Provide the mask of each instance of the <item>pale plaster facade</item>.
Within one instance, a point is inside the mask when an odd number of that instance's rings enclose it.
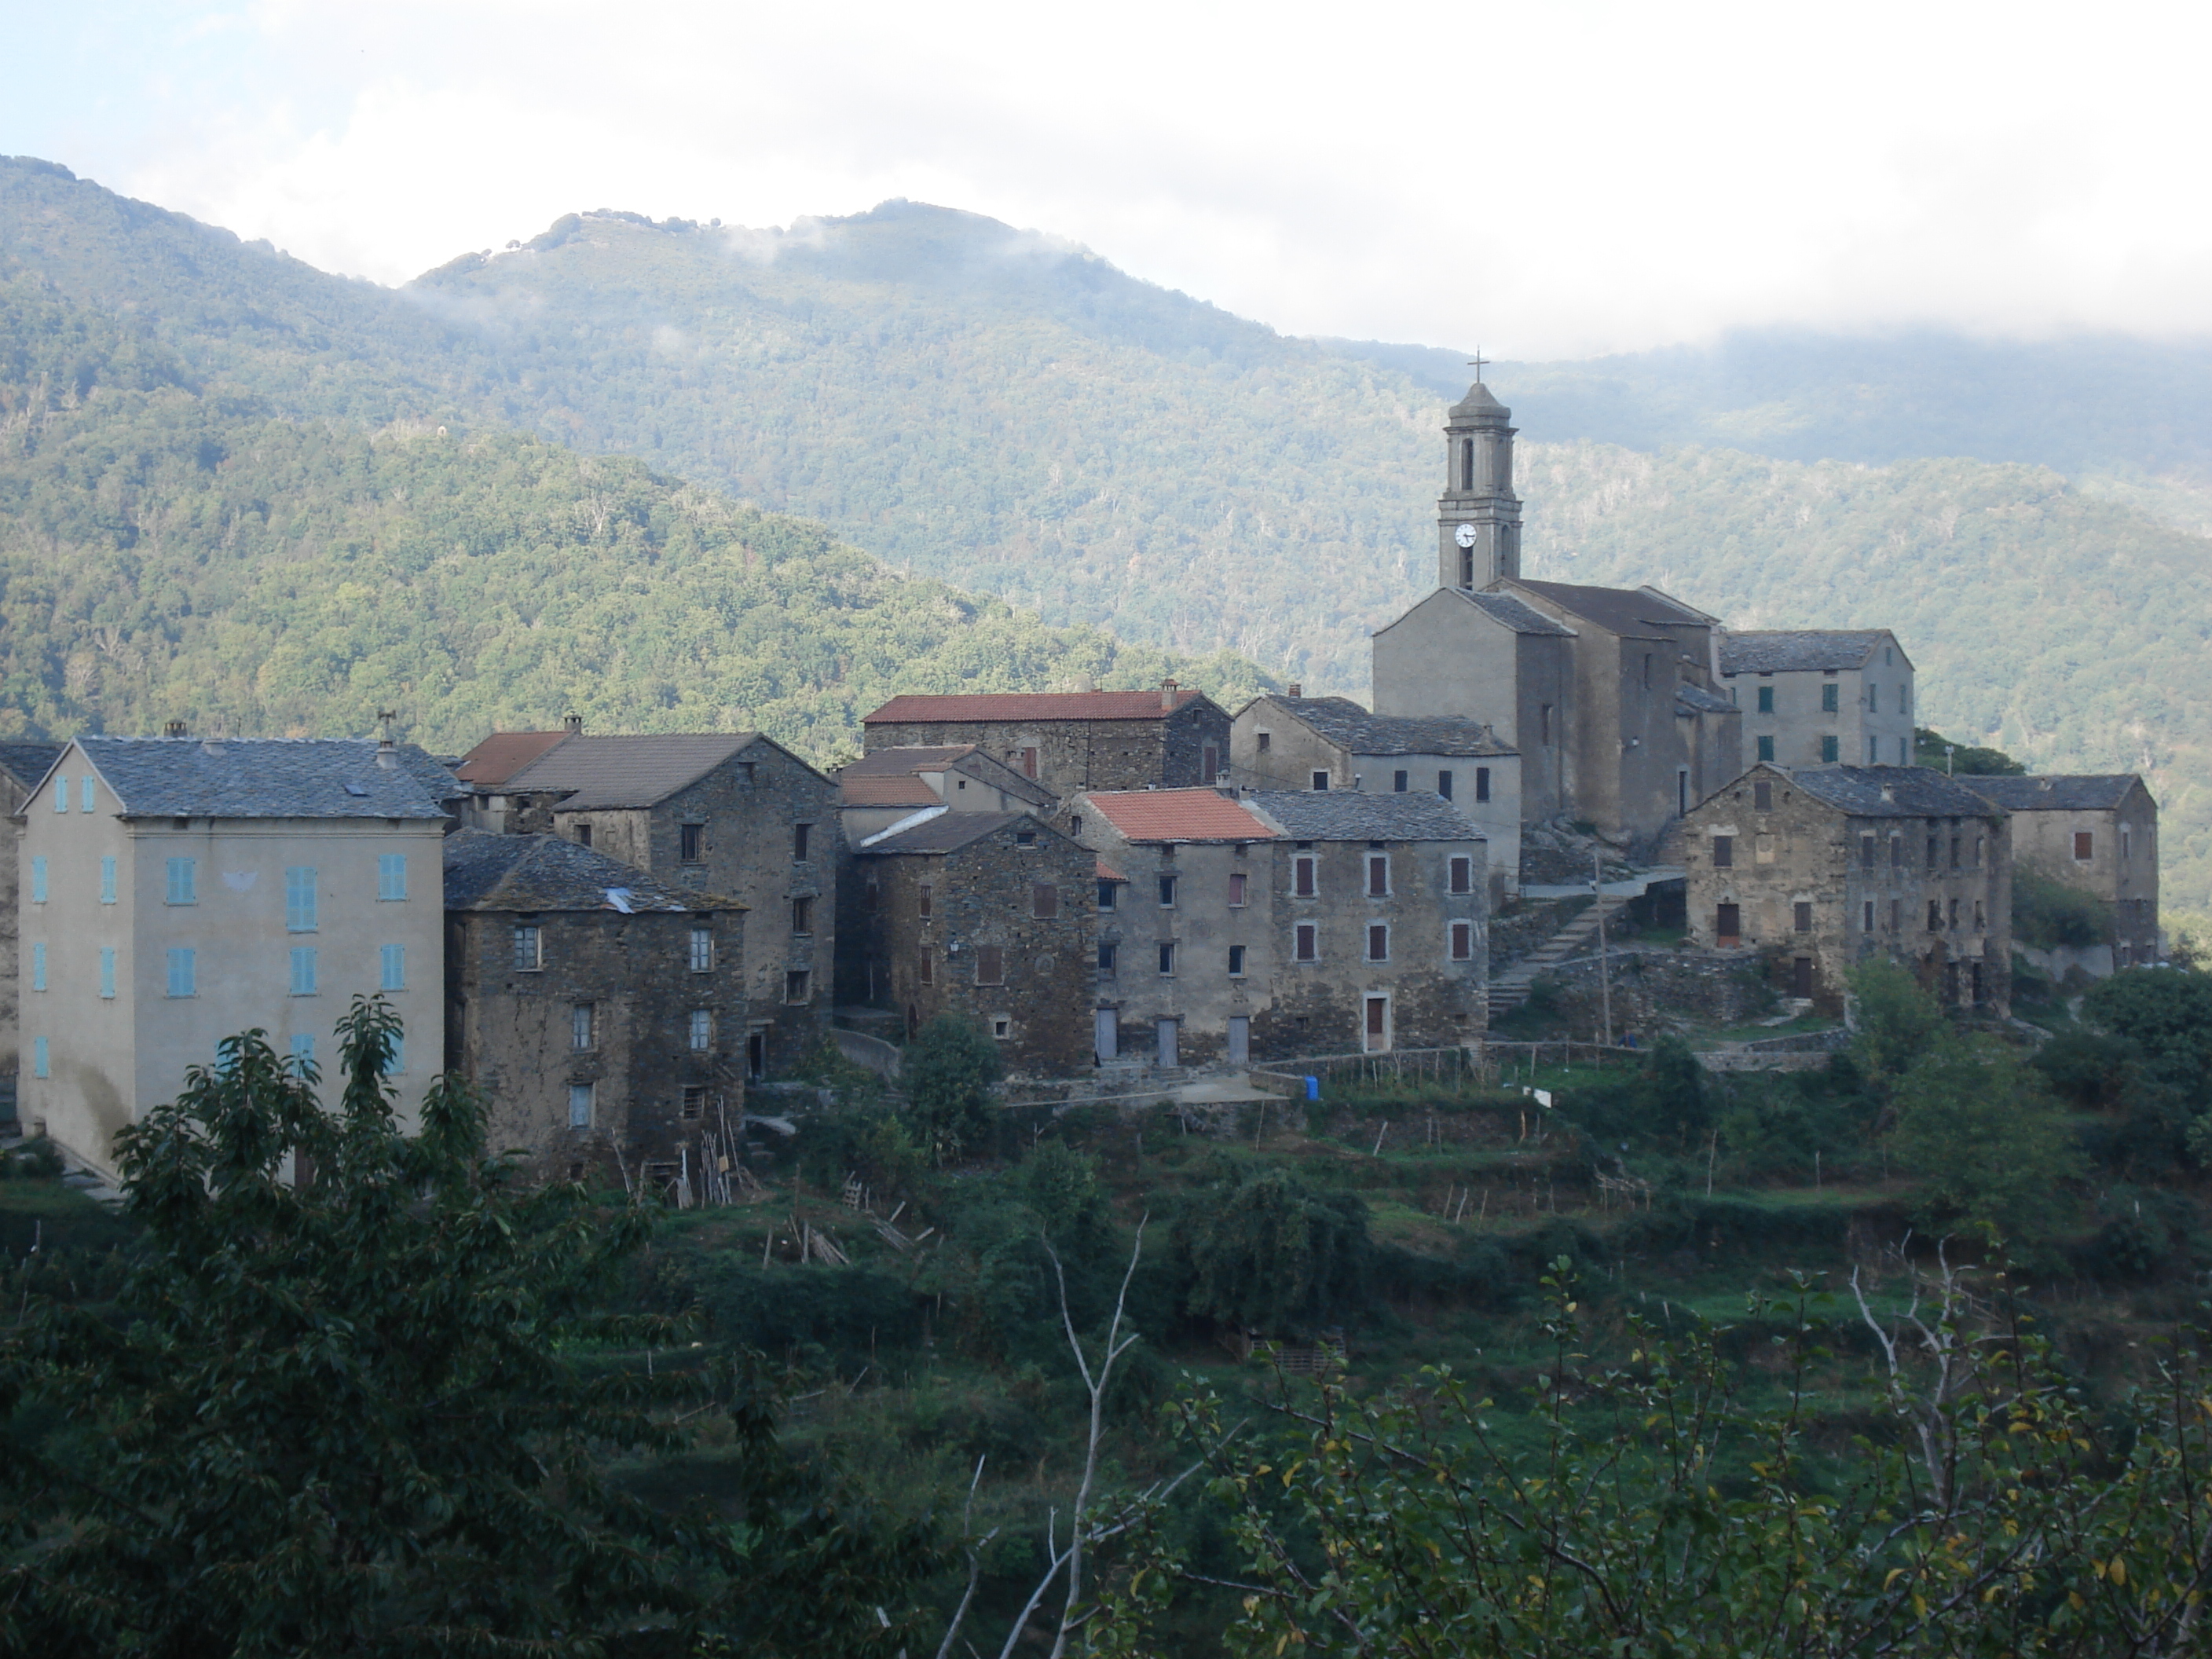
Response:
[[[1914,763],[1915,668],[1893,635],[1886,629],[1724,633],[1717,644],[1722,684],[1742,713],[1742,768],[1765,761],[1793,769],[1826,764],[1908,766]]]

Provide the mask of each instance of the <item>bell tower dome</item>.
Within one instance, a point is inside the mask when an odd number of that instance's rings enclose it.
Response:
[[[1521,501],[1512,492],[1512,428],[1510,410],[1499,403],[1478,378],[1463,400],[1451,407],[1447,415],[1447,477],[1439,501],[1439,586],[1475,591],[1520,575]]]

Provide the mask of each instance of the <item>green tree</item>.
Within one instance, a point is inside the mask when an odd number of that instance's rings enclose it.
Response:
[[[0,1470],[14,1551],[0,1579],[0,1650],[21,1653],[495,1655],[596,1653],[614,1637],[673,1655],[708,1630],[750,1629],[755,1652],[868,1652],[889,1642],[873,1605],[897,1601],[896,1565],[919,1541],[808,1505],[777,1445],[767,1391],[724,1376],[746,1477],[745,1532],[702,1510],[661,1512],[609,1479],[607,1457],[671,1453],[685,1441],[659,1408],[716,1397],[709,1373],[662,1367],[659,1376],[579,1364],[578,1343],[672,1340],[668,1322],[605,1316],[611,1270],[645,1244],[651,1212],[638,1206],[611,1212],[574,1184],[522,1192],[485,1150],[482,1104],[465,1085],[441,1079],[421,1103],[419,1133],[405,1133],[385,1072],[400,1028],[388,1005],[358,1001],[341,1027],[344,1088],[336,1114],[319,1107],[313,1068],[278,1058],[258,1031],[225,1041],[215,1066],[192,1068],[180,1096],[118,1137],[128,1211],[143,1227],[142,1257],[108,1319],[58,1305],[33,1311],[0,1349],[0,1413],[21,1425],[60,1414],[64,1432],[14,1441]]]
[[[2008,1238],[2024,1239],[2052,1214],[2065,1183],[2079,1176],[2084,1168],[2063,1107],[2038,1073],[2002,1043],[1983,1037],[1946,1036],[1925,1051],[1897,1081],[1893,1093],[1895,1123],[1889,1139],[1898,1167],[1918,1181],[1931,1219],[1961,1218],[1995,1224]]]
[[[1861,1072],[1878,1092],[1886,1095],[1905,1073],[1932,1046],[1947,1025],[1940,1005],[1924,991],[1909,970],[1887,957],[1873,957],[1849,968],[1844,977],[1852,998],[1856,1033],[1850,1051]]]
[[[1916,764],[1961,775],[2024,775],[2027,766],[1996,748],[1954,744],[1936,730],[1917,727],[1914,733]]]
[[[2115,975],[2096,983],[2083,999],[2083,1015],[2094,1026],[2134,1047],[2159,1077],[2202,1095],[2212,1073],[2212,975],[2177,969],[2148,969]]]
[[[996,1042],[977,1024],[947,1013],[928,1021],[905,1049],[901,1076],[908,1097],[908,1116],[939,1164],[988,1134],[993,1090],[1003,1074],[1003,1059]]]
[[[1281,1169],[1271,1169],[1249,1181],[1237,1179],[1205,1196],[1178,1229],[1178,1242],[1188,1257],[1194,1278],[1186,1304],[1191,1314],[1272,1335],[1304,1334],[1342,1316],[1364,1286],[1370,1249],[1367,1206],[1353,1194],[1316,1192]]]

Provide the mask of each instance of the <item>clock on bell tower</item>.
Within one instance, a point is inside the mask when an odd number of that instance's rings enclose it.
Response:
[[[1519,575],[1521,501],[1512,492],[1512,428],[1510,410],[1494,398],[1479,379],[1482,359],[1475,359],[1478,377],[1464,399],[1451,407],[1447,416],[1447,477],[1439,501],[1439,586],[1475,591]]]

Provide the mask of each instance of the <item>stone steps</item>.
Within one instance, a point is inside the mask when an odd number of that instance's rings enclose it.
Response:
[[[1488,986],[1489,1014],[1493,1020],[1527,1002],[1535,977],[1565,961],[1589,952],[1601,922],[1612,917],[1630,901],[1625,896],[1604,896],[1569,922],[1525,957],[1492,977]]]

